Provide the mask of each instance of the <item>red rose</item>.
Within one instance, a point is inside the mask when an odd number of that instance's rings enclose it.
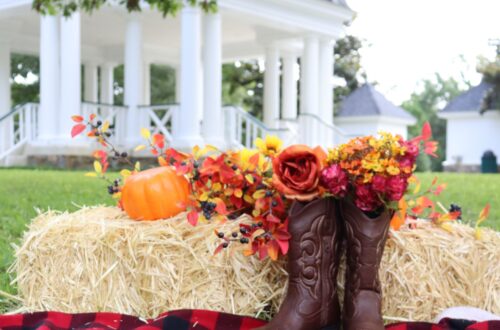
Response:
[[[367,185],[359,185],[356,187],[355,194],[356,195],[355,202],[356,206],[360,209],[367,212],[374,211],[381,206],[382,203],[376,192],[372,188],[371,186]]]
[[[273,159],[273,183],[274,187],[288,198],[303,201],[309,201],[320,195],[319,182],[320,174],[323,168],[326,157],[325,151],[318,147],[314,149],[304,145],[293,145],[283,150],[278,156]]]
[[[399,201],[403,196],[407,188],[408,184],[408,182],[406,178],[402,176],[391,176],[387,181],[387,186],[386,195],[389,200],[394,201]]]
[[[340,165],[334,164],[322,170],[320,180],[322,185],[327,188],[330,193],[336,197],[340,197],[341,198],[345,196],[347,192],[348,184],[348,176],[346,172],[342,169]]]

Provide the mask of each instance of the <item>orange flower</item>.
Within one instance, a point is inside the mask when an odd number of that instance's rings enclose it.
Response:
[[[321,172],[325,164],[327,154],[319,147],[313,149],[305,145],[293,145],[283,150],[273,161],[273,183],[274,187],[288,198],[303,201],[310,201],[320,194],[319,180]]]

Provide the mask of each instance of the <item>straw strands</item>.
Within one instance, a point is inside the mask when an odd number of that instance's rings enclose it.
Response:
[[[222,227],[212,224],[200,224],[196,227],[189,226],[184,214],[168,220],[149,222],[130,221],[118,208],[104,207],[82,208],[74,213],[61,213],[51,212],[39,215],[29,227],[16,251],[16,260],[12,268],[25,311],[54,310],[69,312],[112,311],[150,318],[168,310],[187,308],[208,309],[255,316],[267,317],[277,311],[285,292],[286,274],[283,262],[261,261],[253,257],[246,257],[232,249],[213,257],[213,252],[219,241],[213,232],[216,227],[228,233],[238,228],[238,223],[249,219],[241,218]],[[468,305],[486,309],[494,313],[500,314],[500,235],[492,230],[484,230],[482,240],[476,240],[470,227],[455,224],[451,233],[431,226],[393,233],[387,244],[382,266],[381,277],[384,288],[384,314],[388,320],[430,320],[442,310],[451,306]]]

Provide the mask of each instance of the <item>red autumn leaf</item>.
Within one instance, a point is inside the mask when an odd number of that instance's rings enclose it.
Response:
[[[277,240],[277,242],[280,248],[283,255],[286,255],[288,251],[289,247],[289,241],[287,240],[285,241],[281,240]]]
[[[262,260],[266,258],[268,254],[268,250],[266,245],[262,244],[258,247],[259,259]]]
[[[438,178],[439,177],[435,176],[431,184],[433,187],[437,182]]]
[[[490,204],[488,203],[480,213],[479,217],[477,222],[480,223],[486,220],[489,215],[490,208]]]
[[[75,115],[71,117],[72,120],[77,123],[83,122],[84,118],[83,117],[78,115]]]
[[[215,248],[214,255],[216,255],[222,251],[224,249],[223,244],[222,242],[221,245],[220,243],[216,249]]]
[[[86,126],[87,125],[81,124],[76,124],[78,125],[74,125],[71,131],[71,134],[72,138],[73,138],[81,133],[85,130]]]
[[[95,152],[94,150],[93,156],[94,158],[101,159],[107,159],[107,153],[103,150],[96,150]]]
[[[218,200],[216,204],[216,206],[215,210],[218,214],[222,215],[226,215],[228,212],[225,204],[222,200]]]
[[[159,154],[159,152],[155,149],[151,149],[151,153],[155,156],[158,156]]]
[[[89,121],[93,121],[96,117],[96,114],[91,114],[89,117]]]
[[[437,196],[441,194],[442,191],[446,188],[446,184],[441,184],[437,186],[433,193],[433,194]]]
[[[93,130],[87,133],[88,138],[89,137],[95,137],[95,131]]]
[[[436,141],[427,141],[425,142],[424,143],[424,153],[433,157],[438,157],[436,153],[435,152],[437,151],[438,147],[438,142]]]
[[[283,241],[287,241],[291,238],[291,234],[287,231],[281,229],[277,229],[273,234],[274,237],[278,240]]]
[[[154,134],[153,137],[153,144],[160,149],[163,149],[165,147],[165,143],[164,136],[161,134]]]
[[[266,221],[273,223],[280,223],[281,221],[280,219],[273,215],[274,214],[269,213],[266,217]]]
[[[110,163],[106,162],[101,165],[103,165],[102,172],[103,173],[105,173],[107,170],[109,166],[109,164]]]
[[[198,213],[194,210],[193,210],[189,212],[187,216],[188,221],[192,226],[196,226],[197,225],[198,217],[199,217]]]
[[[432,130],[429,122],[425,122],[422,128],[422,130],[421,135],[423,140],[425,141],[429,140],[432,136]]]
[[[267,247],[267,252],[270,258],[274,261],[277,261],[280,248],[280,247],[276,240],[272,240],[268,242]]]

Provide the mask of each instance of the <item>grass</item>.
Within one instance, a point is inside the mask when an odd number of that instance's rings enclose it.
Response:
[[[65,171],[22,169],[0,169],[0,290],[11,293],[15,293],[15,287],[10,285],[10,278],[6,272],[13,259],[11,244],[17,242],[25,229],[27,224],[36,214],[36,209],[45,210],[49,209],[75,211],[79,205],[114,204],[113,200],[107,194],[104,181],[86,177],[79,171]],[[448,187],[437,199],[447,206],[451,203],[457,203],[462,207],[465,220],[474,220],[487,202],[491,204],[490,218],[484,225],[500,230],[500,175],[462,174],[441,173],[437,174],[430,173],[421,173],[417,175],[422,181],[424,187],[430,183],[434,177],[438,174],[440,182],[448,182]],[[3,301],[0,297],[0,313],[13,307],[12,303],[8,301]]]
[[[442,203],[446,208],[452,203],[460,205],[462,209],[462,215],[464,222],[475,222],[481,211],[488,202],[491,206],[490,213],[488,220],[484,222],[484,226],[493,228],[500,231],[500,174],[483,174],[461,173],[417,173],[418,178],[422,181],[422,189],[429,186],[433,179],[437,176],[439,183],[447,183],[446,189],[438,196],[431,198]]]

